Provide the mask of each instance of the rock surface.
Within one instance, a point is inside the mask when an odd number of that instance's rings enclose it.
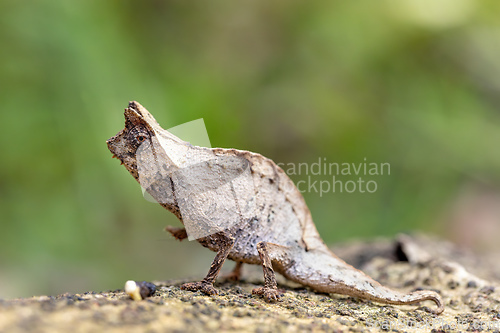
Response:
[[[434,307],[433,302],[424,302],[415,306],[397,306],[383,305],[346,296],[319,294],[280,279],[280,286],[285,292],[281,301],[273,304],[266,303],[262,298],[251,294],[251,290],[261,284],[258,269],[246,269],[243,281],[237,282],[223,281],[217,284],[219,295],[211,296],[181,290],[178,286],[187,281],[170,281],[156,282],[158,288],[153,296],[141,301],[133,301],[122,290],[38,297],[0,301],[0,332],[193,332],[229,331],[250,332],[326,332],[427,331],[440,332],[463,331],[485,331],[498,332],[500,328],[500,286],[497,279],[498,264],[495,260],[489,261],[461,251],[447,243],[423,237],[410,238],[402,235],[396,242],[386,240],[345,245],[334,249],[339,256],[360,268],[383,284],[404,291],[411,291],[420,288],[437,290],[443,296],[446,306],[445,312],[438,317],[425,311],[427,306]],[[481,278],[474,275],[476,271],[482,273]]]

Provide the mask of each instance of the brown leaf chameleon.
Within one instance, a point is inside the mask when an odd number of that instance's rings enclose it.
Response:
[[[114,158],[118,158],[130,173],[160,204],[179,218],[186,228],[167,227],[168,231],[179,240],[189,237],[195,239],[202,245],[217,253],[206,277],[201,281],[182,285],[182,289],[203,292],[210,295],[218,294],[213,285],[226,258],[236,261],[234,276],[238,277],[241,263],[263,265],[264,286],[253,290],[252,294],[263,295],[268,302],[278,300],[281,295],[277,288],[275,270],[288,279],[310,287],[318,292],[343,294],[388,304],[403,305],[428,300],[434,301],[437,306],[431,313],[440,314],[444,309],[442,298],[436,292],[423,290],[405,294],[389,289],[335,256],[322,241],[312,220],[311,214],[301,194],[284,171],[271,160],[259,154],[235,149],[209,148],[194,146],[180,139],[162,128],[145,108],[137,102],[130,102],[125,111],[125,128],[106,142]]]

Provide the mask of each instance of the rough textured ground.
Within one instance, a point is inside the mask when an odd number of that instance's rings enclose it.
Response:
[[[500,286],[498,282],[499,263],[495,258],[480,258],[462,251],[447,243],[423,237],[411,238],[402,236],[397,240],[386,240],[340,246],[333,249],[344,259],[362,269],[382,283],[401,290],[409,291],[421,288],[437,290],[445,298],[446,310],[440,317],[428,313],[424,310],[435,305],[430,301],[414,306],[388,306],[344,296],[319,294],[282,280],[280,286],[286,292],[281,302],[269,304],[259,297],[251,295],[251,289],[261,284],[256,269],[247,272],[243,282],[236,283],[223,281],[216,286],[221,291],[217,297],[179,290],[179,285],[186,281],[172,281],[158,282],[158,291],[151,297],[142,301],[133,301],[120,290],[99,293],[69,294],[0,301],[0,332],[115,332],[186,332],[234,331],[253,332],[321,332],[365,332],[378,331],[411,332],[500,331]]]

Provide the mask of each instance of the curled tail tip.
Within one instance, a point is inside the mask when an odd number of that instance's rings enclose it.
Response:
[[[433,314],[438,315],[442,313],[445,309],[444,306],[444,302],[441,296],[441,295],[434,291],[430,291],[426,290],[424,291],[418,291],[413,293],[414,295],[418,297],[420,301],[429,300],[433,301],[436,305],[437,307],[434,309],[429,309],[429,312]]]
[[[437,309],[432,310],[431,308],[430,313],[437,315],[440,315],[444,310],[444,306],[441,304],[439,304]]]
[[[437,297],[436,299],[432,299],[436,304],[437,308],[433,309],[430,310],[431,313],[437,315],[439,315],[445,310],[443,301],[441,297],[437,294],[436,293]]]

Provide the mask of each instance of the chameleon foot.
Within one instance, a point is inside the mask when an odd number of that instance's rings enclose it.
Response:
[[[263,295],[266,301],[269,302],[273,302],[277,301],[281,298],[282,294],[279,290],[265,287],[260,287],[252,290],[252,294],[259,295]]]
[[[212,284],[202,281],[198,282],[194,282],[182,284],[180,288],[184,290],[195,291],[200,291],[208,295],[217,295],[218,291],[214,288]]]

